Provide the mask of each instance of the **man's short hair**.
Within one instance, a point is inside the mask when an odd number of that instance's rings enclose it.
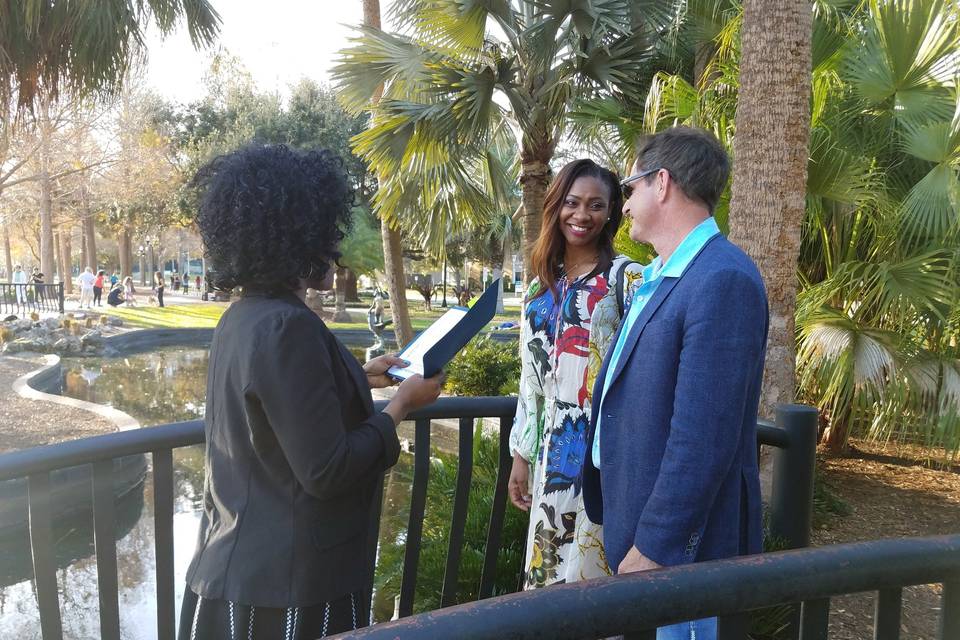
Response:
[[[661,168],[668,170],[672,178],[688,198],[703,203],[712,215],[729,178],[730,160],[724,148],[714,135],[702,129],[682,126],[677,126],[657,133],[641,140],[637,148],[637,166],[642,170]]]

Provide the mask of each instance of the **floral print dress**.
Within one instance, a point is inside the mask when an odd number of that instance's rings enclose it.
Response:
[[[620,320],[616,280],[622,275],[624,313],[641,276],[641,266],[624,257],[617,257],[607,272],[569,282],[562,278],[556,285],[556,296],[550,290],[534,298],[541,285],[535,280],[530,286],[523,311],[520,347],[522,367],[517,411],[510,437],[511,454],[518,453],[531,464],[531,489],[532,499],[526,549],[524,585],[527,589],[609,575],[602,543],[601,526],[590,523],[584,511],[581,492],[581,465],[587,454],[586,441],[590,417],[590,403],[594,381]]]

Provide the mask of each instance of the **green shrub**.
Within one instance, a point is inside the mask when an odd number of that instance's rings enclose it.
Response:
[[[492,396],[517,394],[520,375],[520,360],[516,343],[512,341],[505,343],[495,341],[486,336],[478,336],[467,345],[451,362],[447,370],[446,393],[463,396]]]

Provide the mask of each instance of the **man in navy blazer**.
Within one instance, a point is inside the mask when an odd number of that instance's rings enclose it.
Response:
[[[756,445],[756,423],[768,326],[766,294],[760,274],[749,257],[720,234],[712,214],[729,176],[729,160],[721,144],[708,132],[679,126],[649,137],[641,145],[632,175],[623,181],[625,195],[624,214],[631,219],[631,239],[652,245],[659,257],[644,270],[644,283],[639,287],[597,377],[583,478],[583,497],[588,518],[602,525],[608,563],[618,574],[761,552],[761,508]],[[716,618],[660,628],[657,639],[704,639],[716,636]]]

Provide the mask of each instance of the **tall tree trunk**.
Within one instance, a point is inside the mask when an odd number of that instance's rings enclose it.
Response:
[[[716,44],[711,40],[696,43],[695,47],[694,66],[694,86],[697,90],[701,90],[712,81],[715,74],[706,74],[708,65],[716,52]]]
[[[346,281],[348,269],[342,267],[336,269],[335,278],[335,311],[332,320],[335,322],[351,322],[352,318],[346,308]]]
[[[492,272],[492,276],[495,282],[499,282],[496,310],[496,314],[504,314],[503,291],[504,290],[503,283],[503,277],[504,273],[502,267],[502,263],[495,265]]]
[[[496,310],[497,314],[504,314],[504,305],[503,301],[504,293],[504,261],[506,240],[510,234],[510,228],[508,224],[504,231],[504,237],[493,243],[491,259],[492,265],[492,277],[495,283],[499,280]]]
[[[39,215],[40,221],[40,269],[47,277],[52,279],[53,275],[56,271],[53,235],[51,181],[46,166],[46,161],[42,159],[42,166],[38,179],[38,185],[40,189]],[[41,151],[42,156],[46,155]]]
[[[9,222],[4,222],[3,227],[3,237],[6,273],[7,279],[12,278],[13,268],[13,263],[9,230]]]
[[[403,263],[400,230],[391,228],[386,221],[381,220],[381,230],[384,255],[384,264],[387,280],[387,286],[390,299],[390,306],[397,343],[400,349],[414,337],[406,299],[406,282]],[[379,0],[363,0],[364,25],[381,29],[380,5]],[[372,97],[372,102],[377,104],[382,94],[382,85]]]
[[[3,238],[5,262],[5,273],[8,280],[12,279],[13,267],[13,262],[10,241],[9,227],[10,223],[9,216],[3,220],[2,226],[3,228]],[[0,188],[0,196],[2,196],[2,188]]]
[[[852,415],[852,411],[848,408],[839,415],[830,415],[827,425],[822,434],[822,441],[828,450],[835,453],[841,453],[845,451],[847,447]]]
[[[391,229],[387,222],[383,219],[381,226],[383,245],[384,260],[391,313],[393,319],[395,334],[398,346],[402,349],[413,337],[413,333],[406,296],[406,280],[404,271],[400,230]]]
[[[49,118],[49,106],[46,100],[42,100],[40,108],[40,147],[39,152],[40,170],[38,176],[38,180],[40,191],[39,214],[40,220],[40,269],[51,282],[56,270],[54,252],[52,216],[52,187],[49,170],[49,165],[52,128]]]
[[[86,252],[89,265],[96,271],[99,266],[97,253],[96,236],[95,219],[89,204],[88,195],[85,188],[82,195],[83,199],[83,215],[82,222],[86,246]]]
[[[793,402],[795,398],[796,374],[795,312],[801,227],[805,206],[810,117],[812,8],[809,0],[745,0],[742,33],[742,53],[734,146],[735,167],[730,210],[730,238],[744,249],[756,262],[766,284],[770,308],[770,325],[760,410],[762,416],[772,417],[776,404]]]
[[[81,270],[87,266],[95,267],[91,263],[88,251],[87,229],[85,224],[81,221],[81,246],[80,244],[81,255],[80,260]]]
[[[523,265],[524,283],[528,284],[530,280],[530,270],[532,251],[539,236],[543,211],[544,197],[550,181],[550,168],[547,160],[537,159],[523,160],[521,167],[520,181],[522,189],[521,198],[523,210]],[[522,151],[522,157],[528,155]]]
[[[63,282],[63,275],[62,264],[58,265],[58,263],[62,263],[62,255],[60,245],[60,233],[54,234],[55,256],[56,256],[51,271],[40,271],[44,273],[45,283],[53,283],[56,275],[59,282]]]
[[[120,273],[121,279],[132,274],[132,252],[129,229],[124,226],[118,234],[118,259],[120,263]]]
[[[503,272],[508,275],[509,280],[515,284],[515,276],[513,264],[513,244],[512,227],[523,213],[522,203],[511,217],[511,229],[504,235],[503,242]]]
[[[344,281],[345,300],[348,302],[359,302],[358,289],[358,278],[356,273],[351,269],[347,269],[346,275]]]
[[[58,233],[59,239],[59,256],[61,279],[64,285],[64,292],[67,294],[73,294],[72,257],[72,246],[70,234],[70,230],[65,227]]]

